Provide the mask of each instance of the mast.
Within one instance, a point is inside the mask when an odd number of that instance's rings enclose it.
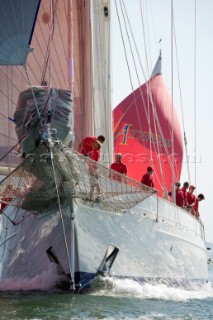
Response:
[[[93,72],[94,94],[93,105],[94,103],[94,131],[96,136],[103,135],[107,138],[102,147],[102,160],[106,163],[111,163],[113,157],[112,122],[111,97],[110,67],[110,4],[109,0],[92,0],[92,30],[93,38],[92,36],[93,58]]]
[[[91,11],[90,4],[90,0],[87,1],[83,0],[72,0],[72,22],[73,32],[72,30],[73,38],[73,77],[74,81],[73,86],[74,103],[75,109],[74,121],[75,141],[75,145],[74,147],[76,150],[78,145],[85,136],[90,135],[94,135],[93,124],[93,108],[92,104],[93,96],[93,87],[92,64],[92,59],[91,55],[92,51],[91,44],[91,26],[90,15]]]

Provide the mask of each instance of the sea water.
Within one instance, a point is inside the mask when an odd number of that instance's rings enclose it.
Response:
[[[111,278],[107,278],[94,284],[92,291],[84,294],[74,294],[58,292],[45,291],[21,291],[17,283],[15,283],[15,289],[20,291],[15,291],[8,292],[12,287],[12,283],[8,282],[0,283],[0,287],[2,290],[0,294],[0,320],[11,320],[15,319],[38,320],[44,319],[49,320],[59,319],[63,320],[74,319],[100,319],[104,320],[119,319],[126,319],[148,320],[155,319],[160,320],[167,319],[173,319],[177,320],[182,319],[186,320],[207,319],[213,319],[213,265],[209,265],[209,282],[201,286],[193,285],[187,288],[179,287],[171,287],[164,284],[160,285],[142,284],[128,279],[118,280]],[[34,286],[38,289],[45,277],[34,279]],[[32,283],[26,281],[20,285],[24,289],[34,288]]]

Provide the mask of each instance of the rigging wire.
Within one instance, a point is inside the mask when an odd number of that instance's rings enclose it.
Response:
[[[0,112],[0,116],[2,116],[4,118],[8,120],[9,118],[9,117],[4,115],[4,114]],[[8,98],[8,100],[9,100],[9,99]]]
[[[149,79],[150,71],[150,69],[148,59],[147,49],[146,42],[147,44],[146,37],[144,22],[144,17],[143,13],[141,0],[139,1],[140,5],[140,11],[142,26],[142,30],[144,41],[145,58],[147,69],[147,79]]]
[[[197,135],[196,120],[197,122],[196,115],[196,94],[197,84],[196,80],[197,75],[197,71],[196,67],[197,63],[197,24],[197,11],[196,0],[194,0],[194,140],[195,138],[194,147],[194,177],[195,185],[196,187],[197,173],[197,166],[196,161],[197,163]]]
[[[139,87],[140,95],[142,99],[143,103],[143,105],[147,120],[149,127],[150,128],[151,128],[150,119],[150,113],[149,102],[148,100],[148,105],[146,110],[146,104],[144,100],[144,97],[142,92],[139,78],[136,65],[135,63],[135,71],[137,76]],[[140,64],[141,62],[137,47],[132,30],[128,15],[125,6],[124,1],[123,3],[124,9],[126,17],[128,22],[129,28],[131,32],[131,35],[133,39],[136,51],[138,53],[138,57]],[[149,137],[150,149],[151,157],[150,162],[153,167],[152,149],[153,135],[151,131],[149,129]],[[153,98],[152,100],[152,95],[149,81],[148,83],[146,82],[147,91],[151,101],[151,104],[154,105]],[[157,177],[158,182],[162,189],[162,186],[159,178]],[[141,122],[139,116],[139,125],[141,129]],[[154,149],[157,154],[157,152],[156,147],[154,143]],[[144,75],[145,75],[142,64],[141,63],[142,70]],[[129,41],[130,49],[131,47],[131,41]],[[156,136],[157,137],[158,136],[157,132],[155,130]],[[143,144],[142,144],[144,149],[145,149],[145,145]],[[134,59],[134,54],[133,56],[133,61]],[[132,50],[131,48],[131,52],[133,52]],[[159,148],[159,144],[157,144],[158,146]]]
[[[160,133],[164,140],[165,141],[164,135],[162,130],[160,122],[158,118],[156,107],[152,97],[152,93],[150,89],[149,94],[150,92],[150,100],[152,101],[153,113],[155,113],[155,116],[157,120],[158,129]],[[172,165],[172,161],[175,162],[173,158],[169,156],[166,146],[165,145],[165,150],[168,157],[168,162],[169,160],[170,167],[174,175],[174,180],[176,179],[175,172],[177,172],[177,167],[173,168],[175,167]],[[164,173],[162,169],[162,165],[160,161],[159,162],[159,167],[163,181],[164,181]],[[158,143],[158,151],[161,148]],[[174,109],[174,106],[172,102],[172,106]],[[159,42],[160,44],[161,40],[161,38]],[[173,146],[174,144],[174,142],[173,141]],[[172,140],[174,141],[174,138]],[[173,152],[172,152],[173,154],[175,153]],[[174,127],[173,125],[172,128]],[[174,23],[173,24],[174,26]],[[172,134],[171,135],[172,137]],[[176,164],[177,166],[177,163]]]
[[[33,56],[36,61],[39,68],[41,72],[41,79],[39,80],[37,79],[38,82],[41,83],[45,80],[48,70],[49,72],[49,84],[52,80],[52,86],[56,86],[63,87],[62,82],[61,83],[62,78],[66,86],[68,87],[63,70],[62,61],[60,57],[63,48],[64,58],[68,61],[64,43],[64,37],[62,36],[63,32],[62,32],[58,18],[58,8],[59,4],[58,0],[53,5],[51,0],[51,23],[49,27],[50,31],[49,32],[49,37],[47,41],[40,21],[38,19],[39,35],[42,35],[42,39],[46,46],[46,53],[44,54],[40,44],[40,39],[36,33],[34,36],[37,44],[40,49],[40,53],[44,59],[44,65],[42,69],[37,59],[36,55],[33,54]],[[57,21],[57,29],[59,33],[58,38],[60,35],[60,39],[63,45],[59,46],[58,47],[54,40],[56,36],[54,38],[56,19]],[[54,49],[54,58],[55,59],[51,58],[50,49],[51,45]],[[60,79],[58,69],[60,69],[60,73],[62,77]],[[54,73],[49,71],[52,66]],[[42,6],[44,11],[45,13],[45,8],[46,7]],[[67,15],[66,18],[67,21]],[[34,75],[36,78],[35,74]]]
[[[173,30],[173,0],[171,0],[171,91],[172,109],[172,199],[175,204],[176,202],[175,185],[174,166],[174,110],[173,101],[174,97],[173,86],[173,33],[174,35]]]
[[[25,72],[26,73],[21,73],[21,71],[19,67],[15,67],[21,78],[19,81],[20,84],[24,79],[24,82],[28,81],[29,84],[32,92],[33,98],[35,102],[36,111],[38,115],[39,119],[41,116],[33,90],[30,79],[29,74],[29,70],[31,70],[33,78],[34,79],[35,79],[40,83],[39,79],[37,79],[36,75],[31,68],[30,64],[26,65],[28,66],[24,66]],[[2,161],[11,151],[17,147],[17,146],[26,136],[34,127],[34,125],[27,133],[23,135],[15,145],[5,154],[1,157]],[[13,78],[8,78],[6,73],[3,68],[2,70],[1,68],[1,72],[7,79],[8,83],[9,83],[14,86],[15,90],[19,91],[20,93],[20,89],[17,87],[17,83],[13,82]],[[9,101],[15,106],[16,102],[12,100],[12,97],[11,97],[1,90],[0,91],[7,99]],[[41,33],[43,36],[43,41],[46,43],[44,34],[43,35],[42,29],[41,25],[39,20],[37,20],[38,24],[40,27]],[[35,55],[32,53],[34,60],[35,58],[34,65],[37,63],[39,69],[41,70],[37,60]],[[6,115],[2,113],[0,113],[0,115],[8,120],[8,117],[4,116]],[[41,49],[40,45],[39,45],[41,56],[42,54],[44,58],[43,52]],[[60,60],[58,55],[56,55],[57,59],[60,64]],[[34,36],[37,42],[37,36],[35,33]],[[60,32],[60,34],[63,41],[62,35],[62,32]],[[38,123],[37,121],[35,125],[39,124]],[[59,51],[62,48],[58,48]],[[17,139],[13,139],[14,141]],[[3,135],[1,132],[0,134]],[[55,7],[56,9],[56,4]],[[48,99],[49,101],[49,96]],[[46,105],[45,108],[46,110]]]
[[[8,143],[9,147],[11,145],[12,135],[12,130],[11,121],[9,121],[8,124]],[[9,100],[7,101],[8,105],[7,107],[8,115],[8,119],[9,119],[11,112],[12,104],[11,100]],[[11,91],[11,96],[12,94],[14,89],[13,86],[11,86],[9,81],[7,81],[7,85],[8,95],[7,93],[8,97],[10,94],[9,94]],[[11,168],[12,156],[13,155],[9,154],[8,161],[8,165],[9,173],[11,172]],[[9,66],[7,69],[7,74],[9,74]],[[13,74],[13,67],[11,70],[12,76]],[[9,79],[9,76],[6,78]]]
[[[154,144],[154,150],[159,156],[161,147],[158,142],[158,133],[156,123],[158,121],[156,115],[157,114],[154,101],[153,100],[151,84],[150,80],[150,68],[148,62],[148,57],[147,50],[149,50],[150,50],[149,36],[148,39],[148,44],[149,42],[148,49],[147,49],[147,45],[145,27],[144,20],[144,16],[142,8],[141,0],[140,1],[140,10],[141,14],[142,28],[144,36],[145,52],[146,61],[147,67],[147,71],[149,75],[148,81],[146,83],[148,94],[149,100],[148,98],[148,103],[149,115],[152,110],[152,117],[156,139],[156,140],[157,141],[156,146]],[[161,178],[161,181],[155,172],[155,176],[157,177],[158,182],[162,189],[165,187],[165,181],[161,163],[160,158],[158,156],[157,161],[159,166]],[[150,146],[151,160],[153,157],[153,150],[151,140],[150,138]],[[151,131],[150,119],[149,121],[149,125],[150,131]],[[148,25],[148,18],[147,20],[147,27]],[[153,133],[152,135],[152,140],[153,138]],[[148,55],[151,57],[151,54]],[[163,184],[160,182],[163,181]],[[156,150],[157,147],[157,152]]]
[[[117,6],[117,2],[115,2],[116,11],[119,24],[120,34],[121,32],[122,41],[124,48],[124,52],[127,65],[129,75],[131,87],[132,89],[132,91],[134,91],[132,79],[131,75],[130,68],[127,56],[126,48],[124,39],[122,30],[121,23],[119,15]]]
[[[127,13],[126,14],[128,22],[132,37],[134,41],[134,45],[138,56],[138,60],[139,60],[142,71],[145,77],[145,75],[144,70],[142,65],[139,52],[137,48],[137,47],[132,30],[131,26]],[[155,106],[155,104],[152,98],[152,92],[150,90],[150,85],[149,80],[147,81],[146,79],[146,83],[147,89],[149,93],[150,98],[152,102],[153,106]],[[160,125],[159,118],[157,122],[158,124],[158,128],[160,132],[160,133],[164,140],[165,140],[162,130],[161,126]],[[156,110],[156,108],[154,110],[155,114],[155,118],[156,117],[158,118]],[[168,150],[166,149],[167,155],[169,156]],[[148,116],[147,119],[149,122]],[[166,146],[164,147],[166,148]],[[125,9],[125,6],[124,7]],[[146,110],[145,111],[146,113]]]
[[[7,138],[8,136],[8,135],[1,132],[0,131],[0,135]],[[12,140],[16,141],[16,139],[11,137],[11,141]],[[7,119],[8,121],[8,118]]]
[[[37,121],[35,121],[34,125],[23,135],[13,147],[0,158],[0,162],[12,151],[20,144],[22,140],[24,140],[25,137],[33,130],[34,130],[37,125],[40,121],[40,119],[37,119]],[[47,100],[45,104],[44,110],[43,110],[42,115],[42,117],[45,112],[50,98],[51,92],[51,90],[50,90]]]
[[[126,47],[124,42],[123,40],[123,45],[124,47],[126,60],[128,67],[130,80],[133,93],[134,100],[134,104],[136,109],[138,120],[141,133],[142,131],[142,126],[141,124],[139,112],[137,104],[137,100],[135,96],[131,74],[128,62]],[[134,54],[133,53],[130,39],[129,34],[127,28],[126,21],[124,15],[123,9],[121,4],[121,0],[120,0],[120,4],[121,10],[123,17],[125,28],[127,35],[129,43],[130,49],[132,56],[133,61],[135,70],[139,84],[140,87],[140,82],[139,75],[137,71],[136,63],[134,58]],[[122,32],[119,15],[118,16],[120,29],[121,34]],[[145,103],[143,95],[142,96],[142,92],[141,95],[143,101],[144,109],[145,107]],[[144,152],[145,154],[145,147],[143,144]],[[124,40],[123,33],[122,35],[122,39]],[[116,10],[117,8],[117,3],[116,5]],[[118,12],[116,13],[118,14]],[[141,91],[141,88],[140,89]],[[145,110],[146,112],[146,109]]]
[[[37,123],[36,121],[36,126],[40,120],[42,124],[42,120],[40,112],[38,108],[37,102],[35,96],[28,72],[27,67],[25,64],[24,67],[25,72],[29,85],[31,89],[32,94],[34,101],[38,116],[39,119]],[[0,161],[4,159],[12,150],[16,148],[16,147],[25,137],[31,130],[32,128],[17,142],[17,144],[15,145],[4,155],[3,156],[0,160]],[[48,101],[50,96],[49,94]],[[3,114],[2,115],[5,117]],[[55,7],[56,9],[56,6]],[[47,104],[46,105],[47,107]],[[33,127],[34,129],[34,126]]]
[[[139,4],[140,2],[140,10],[142,26],[142,30],[144,39],[144,45],[146,61],[147,69],[147,77],[149,80],[149,73],[150,75],[149,68],[148,59],[147,55],[146,44],[146,37],[144,23],[142,8],[142,4],[140,0]],[[148,119],[149,129],[150,133],[151,133],[150,116],[150,102],[148,99],[148,107],[147,105],[148,113],[148,117],[147,121]],[[152,145],[151,138],[149,142],[151,158],[152,160]],[[149,91],[148,85],[147,88]],[[141,96],[143,96],[142,94],[141,92]],[[144,105],[145,107],[145,104]]]
[[[67,59],[68,71],[67,69],[68,83],[68,90],[71,90],[72,95],[72,99],[73,101],[74,92],[73,63],[73,14],[73,5],[72,1],[68,1],[68,5],[67,20],[67,42],[68,46]],[[73,150],[74,144],[74,112],[72,112],[71,116],[69,119],[69,125],[71,129],[72,127],[73,139],[72,146],[70,146]],[[62,38],[63,48],[66,56],[65,44]],[[62,37],[61,33],[61,29],[60,32],[61,37]]]
[[[63,234],[65,245],[67,256],[69,271],[70,271],[71,283],[73,286],[74,282],[74,278],[71,266],[71,258],[69,252],[69,250],[67,242],[65,226],[64,221],[61,205],[61,203],[59,191],[56,175],[55,167],[54,162],[53,152],[52,151],[50,146],[50,150],[51,162],[53,171],[53,175],[56,188],[57,198],[59,211],[61,219],[63,231]]]
[[[157,114],[155,105],[153,100],[151,86],[150,82],[150,78],[148,78],[147,88],[151,103],[151,107],[153,112],[153,115],[155,115],[154,120],[153,118],[154,124],[154,128],[156,137],[158,136],[156,124],[156,119],[157,121],[156,114]],[[145,49],[145,53],[147,69],[148,74],[150,74],[148,59],[147,49],[146,42],[146,36],[144,23],[142,7],[141,0],[140,1],[140,11],[141,15],[142,27],[144,39]],[[165,186],[165,179],[164,177],[162,165],[160,159],[158,158],[159,169],[160,169],[161,178],[163,182],[163,189]],[[152,149],[151,138],[150,140],[150,148],[151,160],[152,158]],[[160,148],[159,143],[157,143],[158,155],[160,154]],[[151,131],[150,121],[150,117],[149,119],[149,127]],[[149,99],[148,102],[148,108],[150,107],[149,104]],[[160,182],[161,187],[162,189],[162,185]],[[159,181],[161,180],[159,179],[158,179]],[[155,150],[156,152],[156,149]]]
[[[134,65],[136,65],[135,62],[133,53],[131,43],[127,29],[125,18],[122,9],[123,20],[124,20],[125,24],[126,31],[128,36],[129,43],[132,55],[133,61],[134,61]],[[135,41],[134,36],[133,36],[130,24],[124,3],[123,1],[124,12],[125,10],[125,15],[126,15],[129,26],[133,40],[134,41]],[[146,114],[146,116],[149,122],[149,117],[147,113],[147,109],[146,111],[145,106],[144,98],[142,94],[142,92],[141,95],[143,102],[144,110]],[[138,79],[140,92],[141,92],[140,84],[140,82],[139,77],[137,72],[137,68],[135,66],[136,74]],[[134,100],[134,103],[130,105],[134,105],[135,103],[135,94],[133,90],[133,85],[132,88]],[[123,43],[125,52],[126,52],[126,47],[124,41]],[[141,122],[140,122],[139,122],[140,130],[141,128]],[[145,150],[145,148],[144,144],[142,144],[144,148]],[[137,110],[137,104],[136,106],[136,112]],[[137,47],[135,44],[136,49],[137,51]],[[131,78],[131,73],[130,75],[130,80]],[[140,118],[138,116],[139,120],[140,121],[140,120]],[[121,10],[122,8],[122,6],[121,5]],[[139,60],[140,62],[140,59]],[[127,61],[128,63],[128,60]],[[143,70],[143,67],[142,68]]]
[[[31,84],[31,83],[27,69],[27,67],[28,66],[24,65],[24,69],[28,80],[28,84],[29,83],[33,98],[35,105],[37,111],[38,117],[42,124],[42,120],[40,112],[37,104],[37,100],[36,100],[33,88]]]
[[[189,184],[191,184],[190,170],[189,167],[189,160],[187,144],[187,140],[185,126],[184,116],[183,107],[183,102],[181,86],[180,78],[179,65],[178,55],[177,42],[175,27],[175,24],[174,17],[173,15],[173,20],[174,34],[175,48],[176,54],[177,72],[178,81],[180,96],[181,115],[182,119],[183,132],[184,138],[184,142],[186,157],[187,168],[188,178]]]
[[[65,83],[66,83],[65,74],[65,72],[64,72],[60,57],[62,50],[63,47],[64,58],[65,57],[68,66],[68,60],[67,53],[65,49],[64,41],[64,37],[62,36],[62,32],[59,21],[58,16],[58,11],[54,14],[56,15],[55,19],[57,20],[58,32],[59,30],[61,40],[62,42],[62,49],[60,46],[60,48],[56,46],[56,44],[53,37],[53,39],[52,44],[55,50],[53,51],[56,53],[57,59],[57,64],[60,68],[61,74],[63,78],[64,82]],[[58,74],[58,73],[55,67],[54,61],[55,60],[51,59],[51,63],[54,65],[55,71],[55,72],[51,74]],[[59,82],[60,82],[60,78],[58,77]],[[62,86],[64,85],[60,84],[61,87],[64,87]],[[67,20],[67,24],[68,26],[68,22]],[[68,89],[68,85],[67,83],[67,87]]]
[[[49,78],[50,76],[50,48],[52,43],[54,31],[55,30],[54,25],[55,11],[57,7],[58,3],[58,1],[56,0],[55,5],[54,7],[53,4],[52,0],[50,2],[51,22],[49,28],[49,35],[47,47],[45,58],[45,63],[44,65],[42,74],[41,79],[41,84],[44,80],[45,82],[46,73],[47,75],[47,69],[49,72]],[[49,84],[50,82],[50,77],[49,79]]]
[[[152,24],[154,32],[155,44],[156,44],[157,52],[159,51],[159,47],[158,47],[157,43],[160,43],[161,42],[161,38],[160,41],[157,41],[156,33],[156,29],[153,13],[151,3],[151,1],[148,1],[148,3],[150,7],[150,11],[152,19]]]
[[[151,102],[153,108],[153,112],[157,120],[158,129],[164,141],[165,141],[164,135],[158,118],[156,109],[155,104],[152,98],[152,93],[150,89],[150,83],[148,82],[146,82],[147,90],[148,91]],[[144,76],[145,78],[145,73],[143,68],[138,50],[135,40],[132,30],[131,26],[126,9],[124,3],[123,3],[127,18],[128,24],[129,24],[129,28],[131,32],[131,37],[132,35],[134,45],[137,53],[139,62]],[[166,152],[171,169],[172,167],[171,160],[169,156],[168,148],[167,147],[164,142],[165,153]],[[147,120],[149,124],[149,128],[150,126],[149,117],[148,117],[146,108],[145,110],[144,108],[146,114]],[[141,94],[143,100],[143,96],[141,92]],[[154,148],[156,152],[155,146],[154,144]],[[144,107],[145,109],[145,105],[144,103]]]
[[[11,80],[13,79],[7,79],[8,76],[7,75],[2,69],[1,67],[0,71],[2,75],[3,73],[3,77],[4,75],[6,79],[10,82],[14,89],[17,89],[15,90],[19,91],[19,89],[16,82],[14,81]],[[16,66],[15,68],[19,71],[17,72],[20,73],[20,76],[23,77],[23,75],[20,70],[21,69]],[[8,98],[1,89],[0,89],[1,91],[0,92]],[[15,102],[12,103],[15,104]]]

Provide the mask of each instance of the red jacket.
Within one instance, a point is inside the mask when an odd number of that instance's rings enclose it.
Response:
[[[120,163],[114,162],[116,163],[112,163],[110,167],[110,169],[111,169],[118,172],[122,174],[126,174],[127,172],[127,168],[125,164],[121,162],[122,163]]]
[[[196,198],[194,194],[189,194],[191,193],[187,192],[186,197],[188,205],[191,205],[195,202]]]
[[[147,173],[143,175],[141,182],[142,183],[152,188],[154,188],[154,184],[152,175],[151,175],[148,173]]]
[[[176,205],[180,207],[183,207],[184,203],[184,197],[182,191],[178,190],[176,190]],[[168,196],[172,196],[172,192],[167,193],[170,195]]]
[[[198,198],[195,199],[195,203],[193,207],[193,208],[196,214],[198,214],[198,210],[199,204]]]
[[[183,186],[180,190],[183,194],[184,202],[184,206],[187,206],[188,202],[187,204],[187,189],[184,187]]]
[[[97,162],[99,161],[100,157],[100,150],[94,150],[88,153],[89,158]]]
[[[127,168],[125,164],[121,162],[122,163],[120,163],[114,162],[116,163],[112,163],[110,167],[110,169],[111,169],[121,174],[125,174],[126,176],[127,172]],[[119,177],[121,176],[115,174],[111,174],[111,178],[112,178],[118,181],[122,181],[122,177]]]
[[[89,152],[92,152],[93,150],[94,143],[98,140],[94,137],[87,137],[82,140],[81,145],[79,152],[84,155],[89,155]]]

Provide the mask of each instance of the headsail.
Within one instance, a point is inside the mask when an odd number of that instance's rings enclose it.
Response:
[[[55,1],[40,1],[30,0],[16,1],[9,0],[5,2],[1,1],[1,14],[10,21],[10,26],[9,30],[11,30],[11,24],[20,31],[21,35],[17,37],[25,48],[25,56],[30,41],[33,51],[27,56],[26,67],[21,66],[1,66],[0,69],[1,76],[0,81],[0,100],[1,104],[0,117],[0,121],[1,125],[0,130],[0,166],[16,166],[18,162],[17,155],[15,148],[18,141],[15,130],[14,115],[19,94],[27,89],[33,91],[31,88],[39,86],[45,86],[48,91],[51,87],[67,89],[71,89],[72,77],[71,66],[72,52],[70,47],[72,41],[70,32],[71,24],[71,9],[69,0]],[[15,39],[12,40],[12,35],[3,32],[4,35],[13,42],[13,45],[20,46]],[[1,29],[4,28],[3,22],[5,18],[0,22]],[[22,23],[18,23],[18,17],[21,17]],[[9,151],[7,158],[3,156]],[[17,13],[17,18],[12,17]],[[23,55],[22,61],[26,62]],[[20,62],[17,59],[16,64]],[[4,42],[4,38],[0,39]],[[10,46],[7,50],[11,50]],[[75,74],[79,74],[77,70]],[[23,110],[23,118],[24,116],[24,108]]]
[[[172,101],[165,83],[161,74],[160,60],[158,60],[151,79],[136,90],[121,102],[114,110],[114,134],[115,152],[122,152],[124,161],[128,167],[128,174],[130,177],[140,181],[148,166],[153,166],[155,171],[155,187],[161,196],[166,186],[166,190],[171,190],[172,180],[172,171],[173,167],[172,162],[174,160],[174,171],[175,180],[179,181],[182,164],[183,151],[180,127],[175,109],[172,105]],[[172,125],[174,130],[174,154],[172,154]],[[173,120],[172,117],[172,108],[173,110]]]
[[[32,50],[29,47],[31,40],[35,22],[40,3],[40,0],[18,0],[20,1],[12,0],[5,1],[0,1],[0,19],[1,23],[0,34],[0,65],[21,65],[25,64],[28,53]]]
[[[15,126],[13,120],[13,116],[19,93],[26,88],[26,76],[23,72],[23,68],[16,66],[26,64],[27,55],[31,51],[28,45],[30,45],[34,28],[35,22],[40,4],[40,0],[22,0],[18,1],[14,0],[0,1],[0,64],[0,113],[0,172],[5,167],[15,166],[18,163],[17,154],[13,148],[17,142],[17,137],[15,131]]]
[[[95,68],[105,69],[101,80],[107,88],[106,97],[108,97],[109,87],[109,64],[106,65],[106,59],[100,60],[98,66],[94,67],[97,55],[92,56],[93,47],[97,47],[95,36],[92,42],[92,30],[99,30],[101,20],[101,32],[98,39],[105,33],[107,38],[109,26],[109,5],[108,1],[94,1],[92,6],[90,1],[79,0],[41,1],[24,0],[20,1],[11,0],[1,3],[1,14],[9,20],[14,21],[13,25],[15,27],[21,15],[23,23],[19,23],[21,36],[17,38],[22,40],[25,54],[21,60],[22,64],[26,62],[26,67],[20,66],[18,59],[13,61],[14,66],[4,66],[10,64],[6,62],[0,68],[1,77],[0,82],[0,100],[1,104],[0,117],[0,166],[16,166],[18,161],[15,147],[18,141],[15,130],[14,115],[20,92],[38,86],[44,86],[48,89],[55,88],[71,89],[75,108],[75,114],[70,117],[72,131],[75,135],[75,145],[78,145],[82,138],[88,135],[111,134],[111,119],[108,120],[110,112],[110,102],[99,94],[99,80],[92,75]],[[0,38],[2,45],[8,41],[17,46],[21,46],[12,40],[12,35],[3,33],[6,40]],[[0,21],[0,28],[4,29],[5,18]],[[98,124],[96,115],[102,114],[101,120]],[[29,44],[33,51],[26,57],[29,50]],[[17,11],[17,18],[13,18],[13,13]],[[91,17],[96,21],[91,26]],[[104,152],[109,153],[108,146]],[[106,145],[111,143],[108,138]],[[100,105],[100,99],[105,102]]]

